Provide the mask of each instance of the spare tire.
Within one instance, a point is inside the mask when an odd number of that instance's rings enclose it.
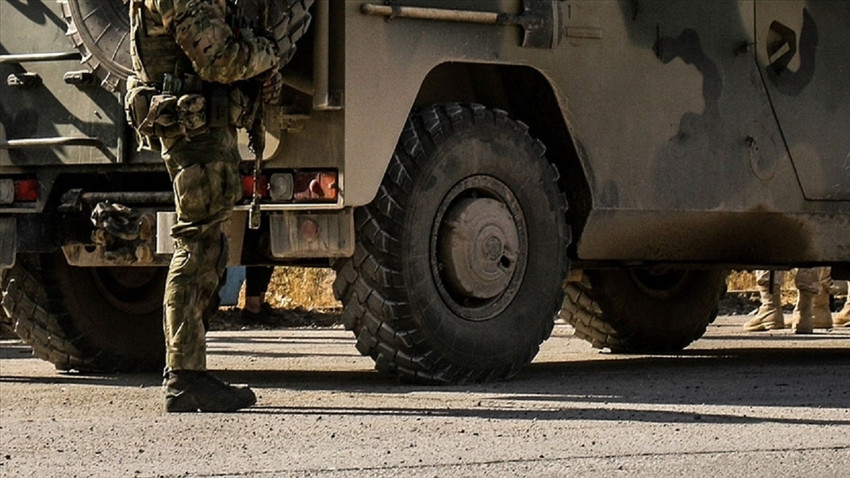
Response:
[[[63,14],[68,24],[68,29],[66,34],[83,54],[83,60],[108,89],[115,91],[122,89],[124,82],[132,71],[132,64],[130,56],[130,30],[128,4],[122,0],[59,0],[62,5]]]
[[[132,72],[132,64],[130,54],[130,30],[128,6],[126,0],[58,0],[62,6],[62,11],[68,25],[67,35],[83,55],[83,61],[101,81],[104,86],[112,91],[122,91],[125,80]],[[309,9],[314,0],[288,0],[270,2],[268,24],[280,50],[281,64],[284,65],[290,61],[295,53],[296,43],[308,29],[311,19]]]

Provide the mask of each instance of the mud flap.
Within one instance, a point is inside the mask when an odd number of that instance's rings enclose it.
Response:
[[[15,217],[7,216],[9,217],[0,217],[0,269],[11,268],[15,263],[17,235],[16,234],[16,221]]]

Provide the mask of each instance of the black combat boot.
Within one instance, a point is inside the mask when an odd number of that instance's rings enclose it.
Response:
[[[256,403],[256,396],[250,388],[244,387],[234,387],[222,381],[205,371],[170,370],[166,372],[164,377],[165,401],[165,408],[167,412],[233,412],[243,408],[250,407]]]

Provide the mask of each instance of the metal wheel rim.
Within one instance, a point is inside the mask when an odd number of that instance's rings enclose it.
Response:
[[[432,224],[430,243],[430,262],[433,280],[440,295],[447,307],[463,320],[484,321],[500,314],[510,305],[521,286],[527,264],[528,242],[526,222],[518,201],[508,186],[494,177],[479,175],[469,177],[456,184],[441,201]],[[479,222],[457,226],[457,218],[469,208],[473,211],[483,209],[489,211],[496,220]],[[464,246],[452,248],[450,242],[472,232],[476,237]],[[511,225],[504,231],[507,217]],[[499,278],[496,267],[502,270]],[[468,274],[461,269],[469,269]]]

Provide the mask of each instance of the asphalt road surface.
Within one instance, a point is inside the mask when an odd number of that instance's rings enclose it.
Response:
[[[0,476],[180,476],[459,477],[500,476],[803,477],[849,477],[850,468],[850,328],[797,337],[786,331],[746,335],[739,327],[745,317],[720,317],[703,338],[677,356],[616,355],[600,353],[572,335],[571,327],[559,324],[534,363],[512,381],[485,385],[436,387],[402,384],[373,371],[372,361],[357,354],[351,334],[341,329],[289,329],[269,331],[214,332],[209,335],[210,368],[227,381],[252,384],[259,397],[258,406],[237,414],[165,414],[161,411],[160,378],[152,375],[85,375],[56,372],[50,364],[31,358],[29,348],[15,341],[0,341]]]

